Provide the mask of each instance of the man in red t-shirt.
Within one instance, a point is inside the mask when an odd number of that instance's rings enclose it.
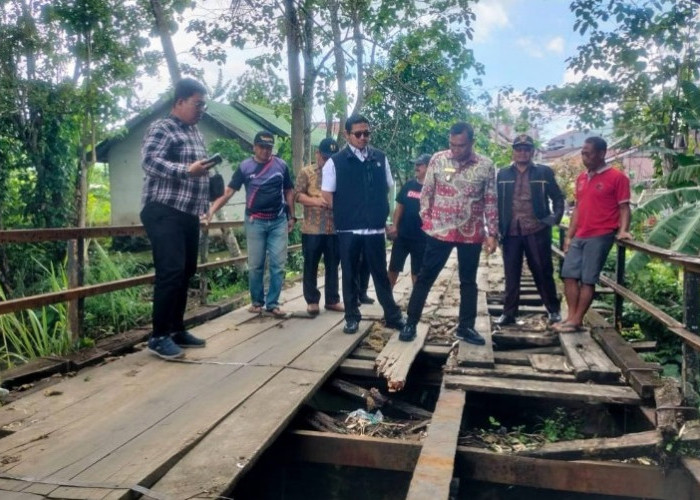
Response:
[[[615,239],[632,239],[632,235],[628,232],[630,221],[630,182],[625,174],[605,164],[607,145],[601,137],[591,137],[585,140],[581,153],[583,163],[587,170],[577,177],[575,190],[576,202],[563,247],[566,254],[561,273],[565,286],[565,294],[568,306],[568,316],[565,321],[554,326],[556,331],[568,333],[580,331],[584,315],[592,303],[596,282]]]

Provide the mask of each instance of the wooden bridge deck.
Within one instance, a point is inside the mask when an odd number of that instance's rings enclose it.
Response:
[[[389,387],[399,391],[427,333],[430,319],[456,316],[459,290],[455,259],[450,260],[429,297],[418,343],[404,344],[391,340],[377,360],[357,355],[362,335],[343,335],[343,315],[325,311],[313,320],[296,317],[285,320],[253,316],[242,308],[192,329],[194,333],[209,340],[206,349],[188,350],[186,362],[162,362],[143,350],[82,371],[42,392],[34,393],[0,409],[0,425],[8,434],[0,439],[0,499],[33,500],[40,498],[87,499],[155,498],[160,499],[210,498],[228,494],[264,451],[280,436],[296,413],[336,370],[385,377]],[[416,470],[407,494],[411,499],[446,498],[459,468],[472,468],[472,477],[488,481],[527,484],[538,465],[527,461],[554,462],[540,458],[514,457],[513,467],[531,471],[520,480],[502,466],[491,474],[471,462],[491,463],[498,460],[495,454],[456,446],[465,399],[471,391],[638,406],[643,403],[638,393],[624,383],[625,367],[617,367],[593,345],[560,340],[547,331],[528,331],[522,327],[491,332],[489,313],[498,314],[498,305],[487,301],[487,291],[498,292],[503,280],[497,259],[483,259],[479,274],[479,305],[477,328],[500,347],[523,341],[520,351],[494,351],[491,340],[481,348],[460,342],[456,353],[451,343],[423,345],[425,355],[446,357],[451,352],[437,405],[424,445],[327,435],[299,431],[287,435],[287,440],[300,448],[299,458],[352,465],[359,456],[368,457],[363,465],[388,463],[396,470]],[[668,479],[649,494],[649,498],[690,498],[689,485]],[[305,310],[300,284],[283,292],[286,310]],[[549,482],[537,486],[586,491],[574,478],[563,482],[553,473]],[[411,290],[410,277],[404,273],[394,291],[398,302],[405,304]],[[376,305],[363,308],[361,332],[369,329],[382,310]],[[593,467],[584,476],[591,493],[599,487]],[[645,476],[638,468],[628,468],[628,478]],[[621,473],[602,467],[601,478]],[[530,314],[543,313],[532,299]],[[396,455],[388,461],[377,458],[388,453]]]

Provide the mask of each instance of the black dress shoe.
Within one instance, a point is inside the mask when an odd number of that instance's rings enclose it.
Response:
[[[516,323],[515,317],[509,315],[503,314],[493,322],[495,323],[493,324],[500,326],[504,326],[514,324]]]
[[[386,321],[384,325],[388,328],[399,330],[403,330],[406,325],[406,321],[402,316],[397,319],[392,321]],[[415,327],[414,325],[414,329],[415,331]]]
[[[553,312],[548,314],[548,322],[551,324],[558,323],[562,321],[561,313],[557,312]]]
[[[372,304],[376,301],[374,299],[370,297],[365,294],[365,295],[360,296],[359,301],[362,304]]]
[[[468,343],[476,345],[485,345],[485,340],[475,329],[471,328],[458,328],[456,332],[456,337]]]
[[[405,342],[409,342],[413,340],[416,336],[416,325],[411,323],[406,323],[402,329],[399,335],[399,340]]]
[[[343,332],[347,334],[356,334],[359,328],[359,322],[355,320],[348,320],[345,325],[343,329]]]

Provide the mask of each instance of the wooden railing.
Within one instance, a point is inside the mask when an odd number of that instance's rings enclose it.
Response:
[[[631,240],[616,240],[617,250],[616,270],[614,279],[601,274],[599,282],[612,289],[615,295],[613,314],[615,329],[621,329],[624,299],[629,301],[655,319],[682,341],[683,357],[683,365],[681,370],[683,395],[696,403],[700,401],[697,384],[700,377],[700,363],[699,359],[700,343],[700,256],[692,256]],[[684,289],[683,300],[683,322],[679,321],[625,287],[625,266],[627,249],[640,252],[682,268]],[[559,248],[553,248],[560,258],[565,257],[562,248],[566,228],[562,225],[559,229]]]
[[[85,298],[155,282],[154,273],[92,285],[79,285],[65,290],[12,299],[0,302],[0,314],[6,314],[63,302],[75,303]],[[0,230],[0,245],[11,243],[31,243],[74,240],[78,242],[78,248],[83,248],[85,239],[124,236],[146,236],[145,228],[139,224],[132,226],[114,226],[79,228],[35,229],[27,230]],[[206,271],[237,264],[247,259],[247,255],[207,262],[207,252],[201,252],[197,273],[201,273],[200,280],[203,284],[200,289],[202,303],[206,303],[207,285]],[[208,233],[214,230],[242,227],[243,221],[211,222],[208,227],[202,224],[203,238],[207,238]],[[75,333],[82,331],[82,312],[78,318],[78,325],[72,325],[71,331]],[[291,245],[288,251],[298,251],[302,245]],[[80,259],[78,266],[85,266]]]

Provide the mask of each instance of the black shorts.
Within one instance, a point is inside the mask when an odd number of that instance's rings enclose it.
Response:
[[[389,267],[389,271],[399,273],[403,271],[404,265],[407,257],[410,253],[411,259],[411,275],[418,275],[422,262],[426,244],[426,238],[412,239],[407,239],[399,237],[393,242]]]

